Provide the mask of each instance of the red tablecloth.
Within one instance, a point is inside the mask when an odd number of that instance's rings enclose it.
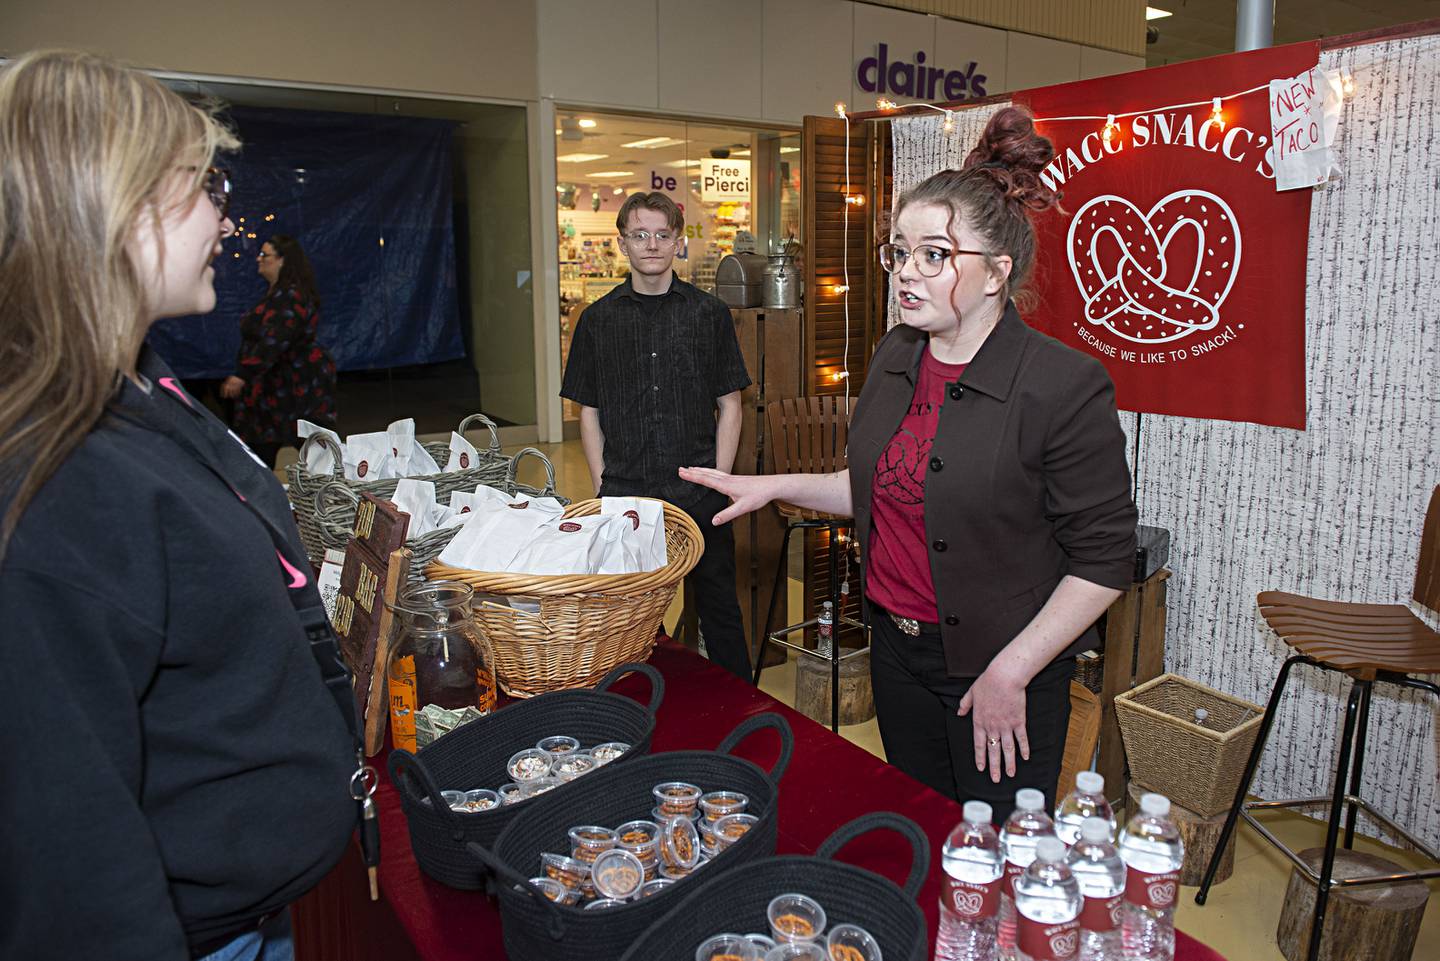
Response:
[[[837,827],[876,809],[896,811],[918,823],[931,841],[932,866],[919,899],[934,939],[938,915],[938,856],[946,834],[960,819],[960,806],[705,660],[675,645],[658,645],[650,662],[666,679],[666,695],[658,712],[652,750],[713,749],[742,719],[768,710],[785,715],[795,734],[795,751],[779,790],[777,853],[812,854]],[[295,906],[296,954],[303,961],[468,961],[504,958],[499,910],[482,893],[453,890],[421,874],[412,855],[404,814],[380,762],[381,780],[377,796],[382,837],[381,902],[369,903],[359,857],[352,851],[323,884]],[[901,883],[910,868],[910,849],[897,835],[879,830],[856,840],[842,851],[841,858]],[[778,755],[779,743],[773,732],[761,731],[744,742],[735,753],[769,769]],[[1178,932],[1176,961],[1224,961],[1217,953]],[[642,699],[648,695],[644,679],[630,676],[612,689]]]

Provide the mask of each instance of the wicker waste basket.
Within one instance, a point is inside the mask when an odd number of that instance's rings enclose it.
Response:
[[[1171,799],[1175,803],[1207,818],[1229,809],[1264,715],[1264,708],[1175,674],[1165,674],[1115,697],[1114,703],[1133,782]],[[1208,712],[1203,725],[1196,723],[1196,708]]]
[[[538,575],[474,571],[434,561],[424,568],[426,579],[461,581],[480,594],[538,602],[538,612],[482,601],[474,606],[474,619],[491,645],[498,684],[512,697],[527,697],[553,690],[591,686],[619,663],[645,661],[653,648],[657,631],[680,583],[698,561],[705,546],[699,526],[682,510],[663,501],[668,563],[652,572],[608,575]],[[593,499],[571,504],[563,514],[567,519],[600,513],[601,501]]]

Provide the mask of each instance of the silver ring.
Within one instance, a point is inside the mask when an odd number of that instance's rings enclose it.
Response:
[[[993,738],[988,739],[988,744],[993,747],[998,745],[1001,743],[999,738],[995,738],[991,737]]]

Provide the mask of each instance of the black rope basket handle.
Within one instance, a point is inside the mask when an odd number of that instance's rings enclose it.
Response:
[[[928,870],[930,857],[930,845],[927,837],[915,822],[897,813],[882,811],[863,815],[839,828],[821,844],[816,853],[818,857],[833,859],[843,847],[858,837],[873,830],[888,829],[899,833],[909,841],[913,852],[913,860],[909,874],[902,887],[908,897],[915,898],[923,885]]]
[[[392,783],[400,794],[411,803],[418,806],[422,801],[422,795],[416,794],[411,778],[419,782],[429,800],[430,805],[449,826],[454,840],[463,840],[464,834],[458,816],[443,799],[438,785],[426,766],[416,755],[405,749],[397,748],[391,751],[387,765]]]
[[[473,841],[466,844],[466,849],[479,861],[493,872],[497,892],[501,886],[513,886],[536,902],[546,915],[545,925],[547,932],[553,940],[559,941],[565,936],[566,926],[556,904],[525,878],[483,846]]]
[[[780,755],[768,774],[771,781],[777,784],[784,775],[793,752],[794,740],[792,730],[783,716],[770,711],[752,716],[743,721],[726,736],[716,748],[717,753],[731,754],[735,748],[751,734],[766,727],[776,730],[779,735],[781,743]]]
[[[602,693],[608,691],[611,685],[630,673],[640,673],[649,680],[651,691],[650,701],[646,707],[647,712],[653,717],[664,697],[665,685],[662,675],[653,667],[644,663],[631,662],[622,664],[614,668],[594,686],[593,690]]]

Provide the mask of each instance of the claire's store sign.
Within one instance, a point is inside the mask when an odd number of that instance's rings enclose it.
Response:
[[[920,100],[953,101],[986,96],[986,74],[976,72],[979,64],[972,60],[962,70],[928,65],[925,51],[915,51],[912,60],[893,59],[887,44],[878,43],[875,55],[861,59],[856,66],[856,80],[861,90],[879,94],[892,94]]]

